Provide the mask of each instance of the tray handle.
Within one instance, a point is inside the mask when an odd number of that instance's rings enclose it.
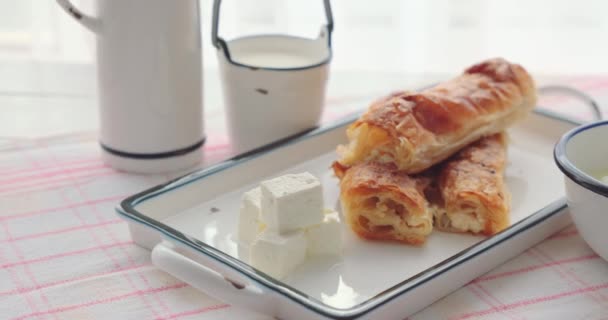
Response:
[[[561,85],[546,85],[538,88],[538,92],[540,95],[549,94],[560,94],[570,96],[576,98],[580,100],[590,107],[593,113],[594,120],[603,120],[601,109],[596,101],[590,96],[584,92],[573,87]],[[545,110],[547,109],[540,107]]]
[[[175,277],[212,297],[222,301],[228,303],[249,309],[266,315],[273,307],[271,294],[265,289],[255,285],[251,281],[247,281],[236,275],[224,276],[214,270],[214,266],[218,266],[217,262],[204,255],[197,255],[198,262],[177,251],[172,244],[165,241],[162,241],[153,248],[151,255],[152,263],[157,267],[165,271]]]

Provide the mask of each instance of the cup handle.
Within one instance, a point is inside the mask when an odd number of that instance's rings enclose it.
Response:
[[[603,120],[601,109],[596,101],[590,96],[584,92],[575,88],[569,86],[559,85],[546,85],[538,88],[538,93],[542,95],[551,94],[561,94],[573,97],[578,99],[585,103],[591,110],[593,112],[594,120]]]
[[[324,27],[323,25],[323,29],[326,29],[328,41],[328,45],[331,49],[332,38],[332,34],[334,29],[334,25],[332,9],[331,7],[330,0],[324,0],[324,6],[326,18],[326,23]],[[320,35],[323,36],[323,34]]]
[[[219,300],[265,314],[273,313],[273,303],[272,294],[265,288],[257,285],[251,281],[244,279],[236,273],[228,275],[221,274],[215,270],[221,269],[215,260],[203,255],[197,255],[197,261],[195,261],[180,251],[179,253],[170,242],[163,241],[156,245],[152,251],[151,256],[152,263],[159,268],[199,290]]]
[[[218,49],[226,49],[225,41],[218,35],[219,31],[219,20],[220,12],[221,0],[214,0],[213,6],[212,17],[212,44]],[[334,25],[333,17],[330,0],[323,0],[324,8],[326,19],[326,23],[321,30],[326,30],[327,34],[328,42],[330,48],[331,46],[331,34],[333,33]]]
[[[71,16],[78,22],[85,27],[91,31],[95,33],[99,32],[100,26],[99,19],[90,16],[85,14],[77,8],[68,0],[55,0],[63,10]]]

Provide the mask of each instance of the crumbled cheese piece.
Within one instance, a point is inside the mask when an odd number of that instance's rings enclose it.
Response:
[[[279,279],[283,278],[291,272],[300,264],[304,261],[306,254],[307,242],[303,232],[299,231],[281,234],[267,230],[260,234],[250,247],[250,259],[252,266],[271,276]]]
[[[323,255],[338,255],[341,253],[343,244],[342,233],[342,227],[338,217],[338,213],[330,209],[325,209],[325,215],[322,223],[308,228],[306,229],[307,247],[308,256]]]
[[[240,242],[248,244],[254,241],[258,234],[263,228],[263,224],[259,221],[261,209],[261,192],[259,187],[258,187],[243,194],[238,224],[238,238]]]
[[[280,177],[265,181],[260,184],[261,190],[261,220],[267,225],[269,229],[282,233],[294,231],[323,222],[323,215],[322,211],[323,203],[322,187],[318,179],[308,172],[298,174],[288,174]]]

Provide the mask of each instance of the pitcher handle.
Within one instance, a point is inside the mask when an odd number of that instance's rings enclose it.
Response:
[[[99,32],[100,26],[99,19],[93,17],[85,14],[77,8],[68,0],[55,0],[63,10],[71,16],[78,22],[85,27],[91,31],[95,33]]]
[[[212,25],[212,44],[218,49],[226,49],[225,41],[220,37],[218,35],[219,29],[219,18],[220,12],[221,0],[214,0],[213,8]],[[324,27],[327,31],[328,44],[331,48],[331,35],[333,31],[334,25],[333,16],[331,7],[330,0],[323,0],[326,19],[326,23]]]

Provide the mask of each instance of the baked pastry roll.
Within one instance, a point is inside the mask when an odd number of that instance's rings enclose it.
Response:
[[[465,148],[448,160],[438,168],[436,183],[429,188],[425,192],[434,216],[435,227],[440,230],[454,232],[469,232],[478,234],[493,235],[509,226],[510,195],[504,180],[504,172],[506,161],[506,134],[500,133],[482,139]]]
[[[374,163],[365,163],[353,166],[346,170],[338,163],[334,163],[334,170],[337,176],[341,178],[340,186],[341,190],[340,198],[344,214],[353,231],[363,238],[381,240],[393,240],[417,245],[425,242],[426,237],[431,233],[433,225],[433,218],[424,195],[424,188],[428,181],[424,178],[414,178],[398,172],[390,165]]]
[[[520,66],[499,58],[486,61],[468,68],[462,75],[449,81],[418,93],[406,92],[397,93],[374,102],[365,114],[347,128],[348,144],[338,147],[339,163],[346,167],[365,162],[393,163],[399,170],[409,174],[418,173],[446,159],[467,145],[484,136],[500,132],[525,115],[533,108],[536,102],[536,90],[532,77]]]

